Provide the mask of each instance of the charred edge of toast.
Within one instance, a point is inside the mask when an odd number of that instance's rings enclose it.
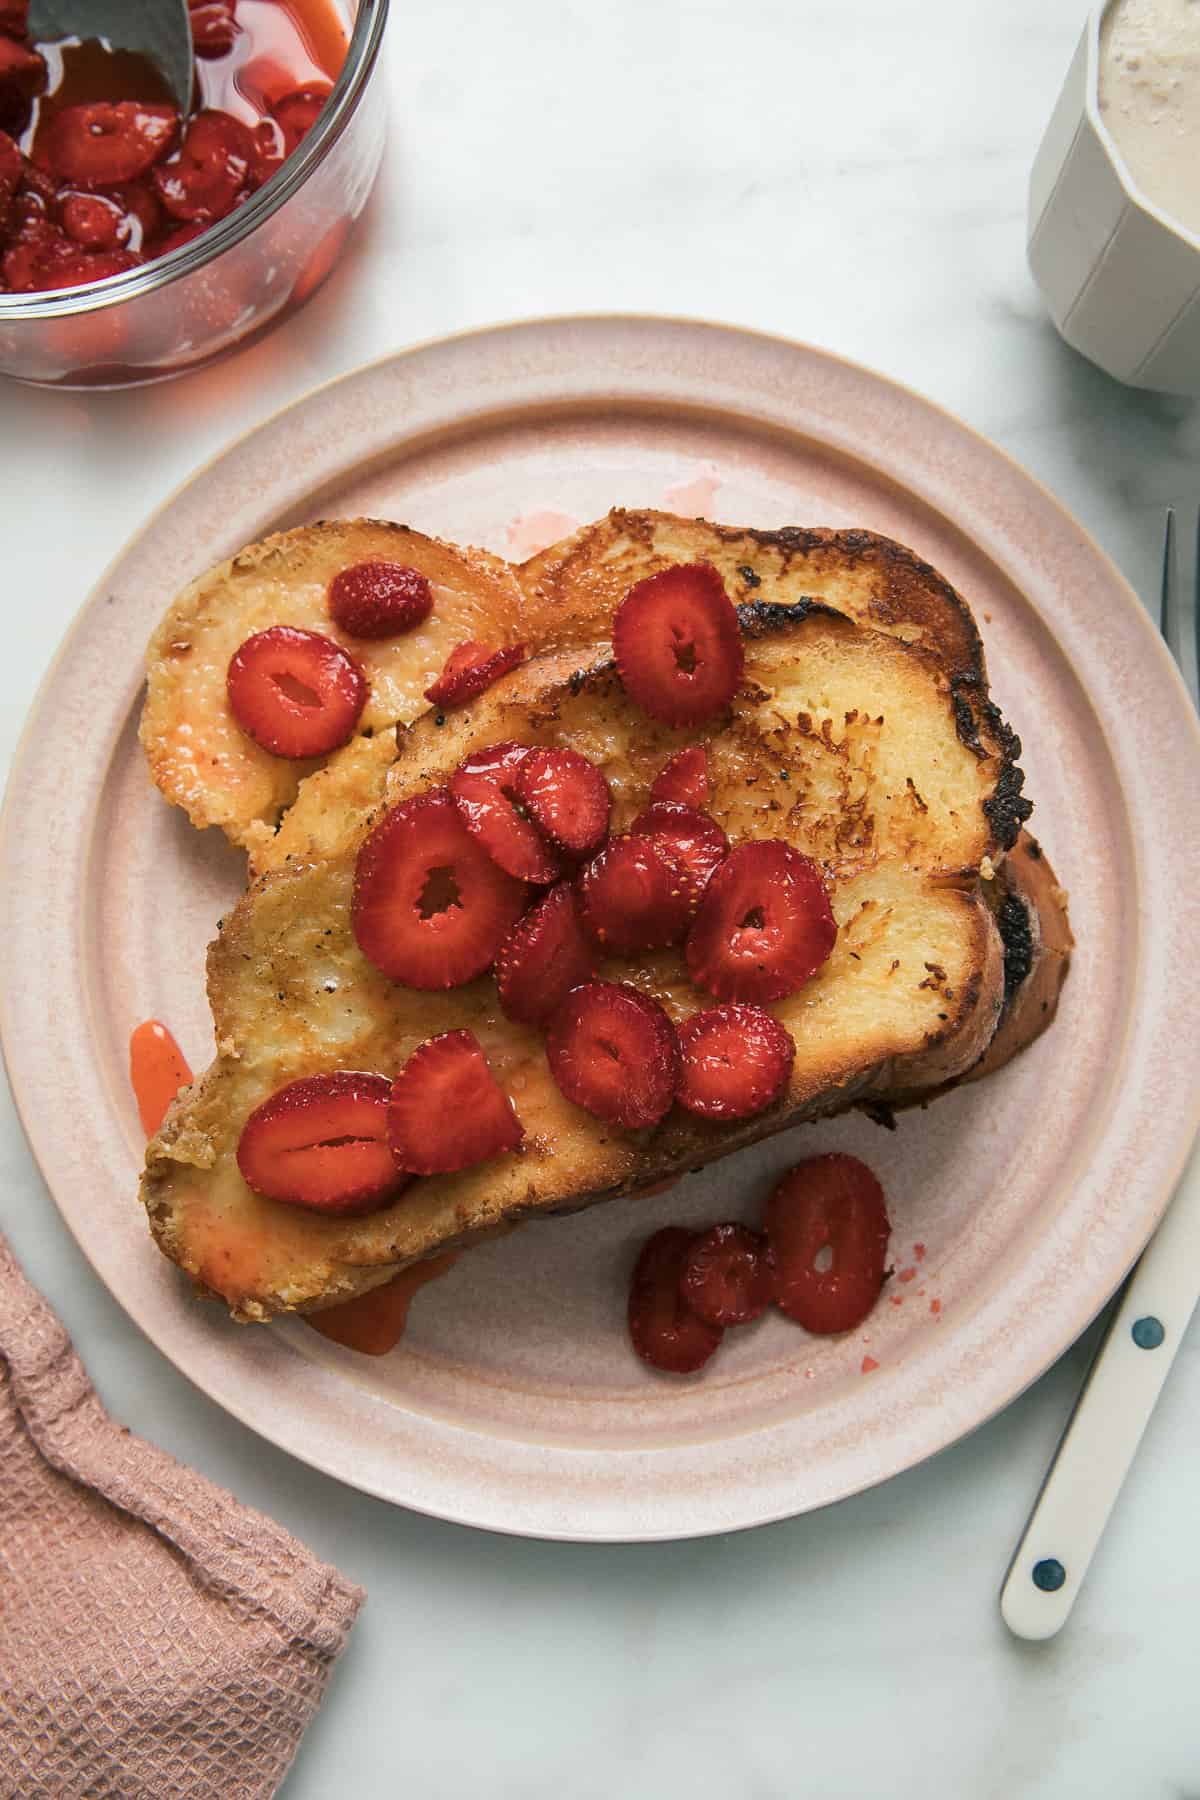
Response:
[[[1023,795],[1025,775],[1019,764],[1022,749],[1021,738],[1008,724],[990,697],[969,691],[975,684],[952,678],[951,692],[956,728],[960,740],[976,757],[983,758],[991,754],[980,738],[981,721],[996,739],[1002,764],[992,796],[982,804],[1001,849],[1010,850],[1016,842],[1022,827],[1034,811],[1033,802]]]
[[[962,631],[965,655],[962,664],[947,670],[953,680],[983,690],[986,686],[986,663],[982,639],[969,605],[939,571],[906,546],[886,536],[860,528],[849,529],[789,526],[771,530],[723,525],[704,520],[705,527],[725,543],[734,544],[741,538],[782,555],[786,567],[792,558],[823,550],[843,554],[851,565],[870,563],[888,580],[901,584],[912,577],[933,591],[953,608]],[[667,515],[615,508],[608,515],[632,536],[646,542],[652,539],[655,519]],[[884,626],[908,615],[909,608],[887,592],[875,599],[877,617]],[[748,564],[738,570],[750,588],[760,587],[762,579]]]
[[[1004,1003],[1006,1007],[1010,1005],[1015,994],[1031,973],[1035,954],[1034,930],[1028,903],[1018,894],[1011,891],[1005,894],[996,915],[1004,953]]]

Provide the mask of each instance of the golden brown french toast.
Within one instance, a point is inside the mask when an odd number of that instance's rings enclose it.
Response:
[[[821,606],[759,604],[741,609],[746,668],[728,718],[700,734],[658,726],[632,706],[611,664],[582,669],[575,649],[535,659],[457,713],[426,713],[400,734],[383,780],[387,805],[441,785],[469,751],[507,739],[575,748],[603,770],[613,794],[617,830],[645,805],[652,778],[673,750],[697,737],[708,745],[712,813],[734,843],[781,837],[822,864],[839,930],[831,957],[807,985],[770,1007],[795,1039],[796,1060],[784,1095],[761,1116],[727,1127],[672,1110],[660,1125],[629,1134],[568,1102],[549,1076],[541,1034],[503,1017],[490,975],[446,992],[418,992],[388,980],[363,958],[349,926],[356,853],[372,821],[363,815],[318,858],[270,870],[244,895],[209,954],[218,1061],[177,1103],[148,1152],[142,1195],[163,1251],[244,1320],[329,1304],[378,1284],[407,1263],[506,1229],[524,1218],[635,1191],[797,1122],[861,1101],[934,1088],[973,1068],[991,1040],[1003,1004],[1004,954],[980,873],[1000,866],[1026,812],[1014,740],[983,695],[963,691],[932,651],[857,625]],[[257,1197],[242,1180],[234,1157],[245,1118],[269,1094],[295,1076],[346,1067],[394,1075],[418,1043],[459,1027],[473,1031],[526,1128],[524,1148],[458,1174],[422,1178],[379,1213],[339,1220]],[[605,965],[600,973],[652,992],[677,1021],[701,1004],[674,950]]]
[[[410,721],[429,706],[424,694],[457,643],[475,638],[496,646],[514,642],[522,600],[514,575],[506,564],[485,552],[457,548],[398,524],[361,519],[298,528],[269,537],[198,577],[171,605],[147,649],[147,695],[139,732],[153,778],[168,799],[183,808],[197,827],[215,825],[253,854],[270,840],[279,818],[295,799],[302,780],[324,759],[299,762],[268,753],[239,727],[227,701],[226,680],[230,660],[246,639],[280,623],[321,634],[343,647],[363,671],[370,690],[353,743],[368,742],[376,730]],[[396,562],[417,570],[433,587],[433,610],[423,624],[402,636],[373,641],[347,635],[331,619],[327,599],[328,582],[344,568],[368,561]]]

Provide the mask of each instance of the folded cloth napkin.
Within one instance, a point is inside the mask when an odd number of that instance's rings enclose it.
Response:
[[[0,1236],[0,1795],[5,1800],[252,1800],[273,1794],[286,1773],[364,1596],[279,1527],[108,1418],[60,1322],[27,1282]]]

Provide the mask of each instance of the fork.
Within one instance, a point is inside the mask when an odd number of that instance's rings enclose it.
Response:
[[[1200,1143],[1196,1144],[1164,1220],[1127,1281],[1058,1446],[1002,1584],[999,1609],[1011,1632],[1025,1639],[1051,1638],[1066,1622],[1200,1295]],[[1197,638],[1200,631],[1200,523],[1198,519],[1195,569],[1187,600],[1179,573],[1174,510],[1168,509],[1163,556],[1161,630],[1193,699],[1197,703]]]

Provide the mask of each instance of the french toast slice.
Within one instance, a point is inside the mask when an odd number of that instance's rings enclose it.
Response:
[[[424,694],[457,644],[472,638],[496,645],[514,642],[523,600],[513,572],[502,560],[482,551],[457,548],[398,524],[358,519],[317,524],[272,535],[198,577],[170,606],[147,648],[147,692],[139,734],[156,785],[200,827],[216,825],[252,854],[270,841],[279,819],[296,798],[302,780],[324,760],[294,761],[268,753],[241,730],[227,704],[226,675],[230,659],[247,637],[281,623],[321,633],[341,645],[361,667],[371,689],[352,744],[369,743],[375,731],[411,720],[428,707]],[[341,569],[366,561],[392,561],[416,568],[433,586],[434,608],[423,625],[400,637],[370,642],[343,633],[328,614],[327,584]]]
[[[771,531],[726,526],[656,511],[619,508],[521,564],[516,572],[523,592],[522,635],[545,650],[608,637],[614,611],[631,585],[677,562],[709,561],[717,568],[734,603],[822,601],[856,621],[919,646],[936,655],[950,680],[982,692],[987,682],[983,646],[968,605],[936,570],[903,545],[869,530],[789,527]]]
[[[747,668],[728,719],[708,733],[712,813],[734,842],[781,836],[823,864],[839,934],[829,961],[803,989],[771,1007],[797,1043],[788,1090],[766,1113],[730,1128],[673,1110],[659,1126],[630,1134],[605,1125],[564,1099],[549,1074],[541,1035],[502,1016],[491,976],[443,993],[418,993],[389,981],[363,959],[349,927],[356,852],[372,821],[367,815],[322,858],[271,871],[253,883],[210,948],[209,982],[218,1060],[177,1102],[148,1150],[141,1194],[161,1249],[243,1321],[332,1304],[375,1286],[412,1262],[508,1229],[521,1220],[639,1190],[798,1122],[862,1101],[934,1088],[972,1068],[991,1041],[1004,998],[1002,942],[979,876],[1000,865],[1026,811],[1014,740],[987,702],[966,700],[931,653],[860,626],[820,605],[742,607]],[[340,1067],[395,1073],[421,1041],[456,1027],[473,1030],[526,1127],[524,1148],[458,1174],[420,1179],[387,1208],[362,1219],[333,1219],[256,1197],[240,1177],[235,1158],[241,1128],[252,1109],[290,1078]],[[581,670],[574,650],[534,659],[455,714],[425,714],[401,734],[383,785],[387,804],[443,784],[467,752],[508,738],[574,747],[602,767],[613,793],[615,830],[645,805],[654,774],[688,735],[653,723],[633,708],[609,662]],[[651,991],[678,1021],[705,1002],[686,980],[678,951],[608,963],[600,973]]]

